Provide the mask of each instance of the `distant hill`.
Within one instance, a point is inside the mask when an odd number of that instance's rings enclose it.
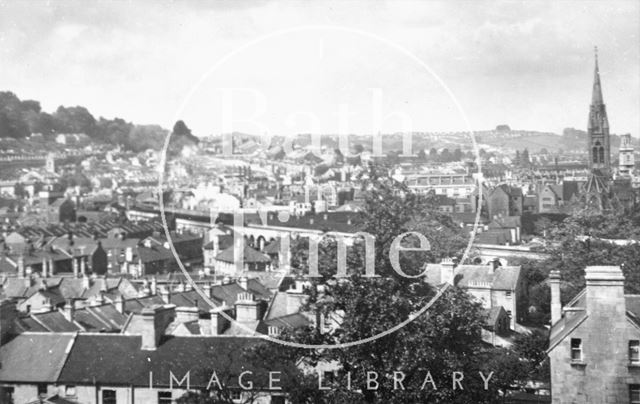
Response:
[[[70,107],[60,106],[53,114],[42,111],[40,103],[34,100],[20,100],[13,92],[0,92],[0,137],[19,139],[23,139],[34,133],[41,133],[45,139],[53,139],[57,134],[66,133],[83,133],[90,137],[93,141],[122,146],[126,149],[138,152],[149,148],[157,150],[162,148],[169,131],[158,125],[140,125],[128,122],[120,118],[108,119],[101,117],[97,120],[84,106],[76,106]],[[174,133],[171,139],[171,145],[175,144],[184,145],[198,143],[198,138],[193,135],[183,122],[178,131]]]
[[[481,132],[476,132],[476,142],[503,149],[522,150],[527,149],[532,152],[538,152],[544,149],[550,152],[559,151],[561,150],[566,152],[579,151],[586,151],[587,145],[587,132],[583,130],[572,128],[564,128],[562,135],[553,133],[518,130],[501,130]],[[613,134],[610,136],[611,142],[611,148],[613,152],[620,146],[620,136]],[[632,137],[632,142],[636,147],[640,146],[640,141]]]

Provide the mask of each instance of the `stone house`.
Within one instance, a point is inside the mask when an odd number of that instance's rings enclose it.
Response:
[[[640,295],[624,295],[624,277],[619,266],[590,266],[585,269],[586,288],[562,308],[560,292],[560,272],[554,271],[550,274],[549,279],[551,290],[551,319],[552,325],[547,353],[550,359],[552,403],[640,403]]]

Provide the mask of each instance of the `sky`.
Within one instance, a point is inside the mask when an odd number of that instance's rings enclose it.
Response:
[[[69,1],[49,2],[0,0],[0,91],[12,91],[22,99],[38,99],[47,112],[63,106],[85,105],[96,117],[120,117],[136,123],[170,126],[182,118],[198,137],[232,130],[255,134],[340,133],[483,130],[507,123],[513,129],[561,132],[564,127],[586,128],[594,68],[594,46],[598,47],[601,80],[612,133],[640,133],[640,1],[375,1],[197,1],[173,2],[163,1],[99,2]]]

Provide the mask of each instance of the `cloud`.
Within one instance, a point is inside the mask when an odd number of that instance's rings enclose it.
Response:
[[[44,108],[53,109],[60,104],[85,105],[97,115],[118,116],[141,122],[162,122],[174,114],[185,95],[201,75],[227,53],[263,35],[286,28],[308,25],[337,25],[375,33],[410,50],[427,63],[453,89],[478,129],[506,122],[513,127],[558,131],[567,126],[584,127],[591,83],[594,44],[600,47],[603,84],[613,130],[640,135],[640,97],[639,2],[621,1],[568,1],[504,2],[440,1],[418,2],[373,1],[271,2],[262,1],[116,2],[92,2],[92,8],[80,1],[50,2],[0,1],[0,88],[15,91],[20,97],[42,99]],[[331,44],[345,52],[358,52],[365,63],[338,64],[339,52],[335,64],[325,64],[326,71],[320,73],[302,62],[316,51],[303,43],[283,42],[290,49],[274,47],[271,54],[254,53],[263,60],[244,59],[248,65],[229,73],[230,80],[245,75],[250,83],[287,79],[296,84],[287,89],[280,103],[317,97],[309,105],[327,112],[334,102],[348,91],[379,80],[390,88],[399,105],[406,102],[416,112],[430,107],[421,94],[429,90],[422,74],[401,57],[391,56],[382,49],[355,46],[347,40]],[[435,120],[422,119],[422,125],[440,125]],[[278,74],[278,59],[285,63]]]

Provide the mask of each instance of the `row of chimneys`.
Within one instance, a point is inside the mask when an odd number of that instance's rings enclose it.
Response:
[[[128,333],[142,335],[142,350],[155,350],[159,346],[161,338],[167,327],[172,321],[187,322],[199,320],[199,311],[197,307],[177,307],[173,304],[144,308],[140,312],[141,319],[137,327],[128,331]],[[230,326],[230,319],[234,319],[240,323],[260,320],[262,315],[262,303],[255,300],[250,293],[244,292],[239,294],[233,308],[225,305],[210,310],[210,335],[215,336],[222,335]]]
[[[171,292],[184,292],[193,290],[193,287],[190,282],[182,283],[181,281],[173,291],[172,291],[165,287],[158,288],[156,277],[151,277],[150,281],[143,280],[142,293],[143,296],[147,296],[159,294],[165,302],[169,303],[170,295]],[[211,298],[213,297],[211,293],[213,286],[223,285],[227,284],[234,283],[230,277],[226,277],[220,282],[212,283],[208,282],[201,285],[202,290],[207,296]],[[240,277],[237,281],[238,285],[244,290],[248,290],[249,279],[246,277]]]

